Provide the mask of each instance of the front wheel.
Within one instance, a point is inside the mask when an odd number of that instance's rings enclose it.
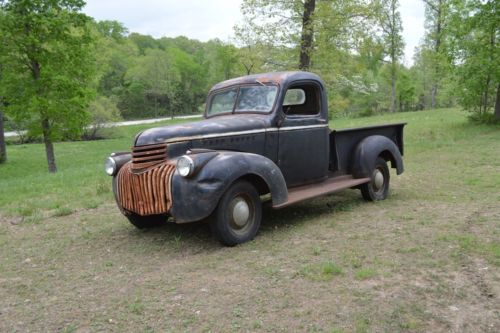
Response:
[[[375,163],[375,166],[372,172],[371,179],[368,183],[361,185],[361,192],[364,199],[368,201],[377,201],[386,199],[389,193],[389,189],[390,175],[388,166],[386,161],[382,158],[378,157]]]
[[[210,225],[214,236],[223,244],[227,246],[234,246],[252,240],[255,236],[260,226],[262,214],[262,206],[258,192],[253,185],[245,181],[238,181],[232,185],[224,194],[219,202]]]

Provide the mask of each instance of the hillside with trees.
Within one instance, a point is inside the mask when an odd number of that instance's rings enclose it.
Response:
[[[292,70],[307,70],[319,74],[327,84],[331,116],[363,116],[386,112],[399,112],[459,106],[471,112],[472,118],[482,122],[500,121],[500,60],[498,44],[500,15],[497,1],[463,0],[421,0],[426,9],[425,36],[415,53],[413,66],[409,67],[402,63],[404,47],[399,0],[341,1],[292,0],[243,0],[241,10],[245,19],[233,28],[235,37],[232,41],[211,40],[204,42],[181,36],[174,38],[158,38],[129,31],[124,25],[116,21],[97,21],[81,13],[84,0],[52,0],[25,1],[0,1],[0,117],[4,116],[7,129],[29,129],[29,136],[42,138],[46,145],[49,170],[56,171],[53,149],[50,143],[55,140],[98,137],[97,128],[104,123],[121,119],[137,119],[202,113],[206,93],[215,82],[238,76],[261,72]],[[4,140],[0,136],[0,162],[6,159]]]

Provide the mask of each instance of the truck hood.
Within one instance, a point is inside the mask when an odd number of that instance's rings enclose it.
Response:
[[[229,115],[227,116],[219,116],[194,122],[168,126],[152,128],[144,131],[138,134],[135,140],[135,146],[139,146],[155,144],[166,142],[172,142],[187,141],[197,139],[201,139],[205,136],[211,137],[215,137],[219,134],[225,134],[235,132],[247,131],[263,129],[270,127],[270,117],[258,115]]]

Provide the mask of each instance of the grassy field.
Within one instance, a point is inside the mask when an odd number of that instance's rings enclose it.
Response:
[[[8,146],[9,163],[0,167],[0,332],[240,332],[500,332],[500,128],[469,124],[465,114],[455,110],[438,110],[353,119],[337,119],[330,125],[337,128],[405,121],[405,173],[398,178],[393,173],[391,198],[383,202],[369,203],[362,201],[359,191],[348,191],[276,211],[266,208],[262,227],[255,241],[233,248],[224,248],[212,239],[207,224],[171,225],[148,231],[137,231],[119,214],[110,191],[109,177],[104,175],[102,164],[109,151],[129,150],[134,133],[147,126],[123,127],[113,140],[59,143],[55,147],[60,173],[47,175],[42,144]]]

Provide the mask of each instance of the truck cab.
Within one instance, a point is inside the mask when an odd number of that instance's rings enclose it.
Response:
[[[113,188],[118,207],[131,223],[140,228],[155,226],[168,220],[181,223],[203,220],[208,218],[214,235],[225,245],[235,245],[250,240],[256,235],[262,218],[261,197],[268,194],[274,208],[282,208],[297,202],[349,188],[359,188],[366,200],[381,200],[387,198],[389,187],[389,163],[399,175],[403,170],[403,123],[337,131],[329,130],[327,96],[323,82],[317,75],[306,72],[279,72],[245,76],[216,84],[209,92],[203,120],[185,124],[153,128],[139,133],[135,138],[132,152],[114,153],[107,159],[106,172],[113,177]]]

